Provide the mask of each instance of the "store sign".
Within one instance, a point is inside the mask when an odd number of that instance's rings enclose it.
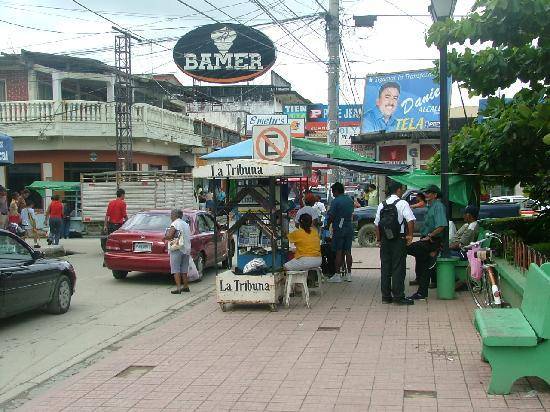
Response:
[[[291,136],[295,138],[301,138],[305,137],[305,119],[293,118],[295,119],[289,119],[290,129]]]
[[[184,73],[198,80],[214,83],[232,83],[248,81],[260,76],[272,67],[276,59],[276,50],[273,42],[263,33],[253,28],[239,24],[225,23],[217,23],[199,27],[189,32],[179,39],[173,50],[173,57],[176,64]]]
[[[288,118],[286,114],[255,114],[251,115],[247,115],[246,120],[246,134],[251,137],[253,130],[253,126],[264,126],[279,125],[288,124]]]
[[[339,146],[346,146],[350,147],[352,144],[352,136],[358,135],[359,133],[359,127],[340,127],[339,130]]]
[[[235,160],[220,162],[193,168],[192,174],[194,178],[214,178],[219,179],[223,178],[236,179],[264,178],[268,177],[289,176],[302,176],[302,167],[297,165],[288,164],[284,164],[280,162],[276,162],[253,159],[237,159]]]
[[[327,125],[328,121],[328,106],[323,104],[316,104],[314,105],[308,105],[307,109],[306,130],[317,131],[323,131],[328,129]],[[340,105],[339,107],[338,118],[339,126],[342,127],[359,126],[361,119],[361,105]]]
[[[284,105],[283,108],[283,113],[287,115],[289,119],[306,119],[307,117],[307,110],[308,106],[306,105]]]
[[[286,124],[287,125],[269,126],[255,126],[253,129],[253,158],[256,159],[287,163],[291,163],[291,142],[290,125]]]
[[[367,133],[426,130],[431,129],[440,129],[440,93],[439,84],[435,79],[432,70],[419,70],[415,71],[384,74],[367,77],[363,107],[363,114],[361,122],[361,133]],[[451,81],[449,77],[448,84],[450,101]]]
[[[14,162],[14,157],[13,140],[10,136],[0,133],[0,165],[13,164]]]

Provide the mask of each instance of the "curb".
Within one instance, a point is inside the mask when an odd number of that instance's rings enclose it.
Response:
[[[26,382],[8,390],[0,395],[0,411],[5,410],[2,408],[8,408],[10,403],[25,396],[25,394],[37,387],[44,385],[48,385],[53,378],[72,368],[76,368],[80,371],[79,364],[86,368],[85,361],[95,356],[99,356],[111,346],[119,342],[136,335],[142,332],[146,332],[148,328],[174,315],[180,310],[188,306],[192,306],[196,303],[205,299],[215,291],[215,285],[212,285],[198,294],[193,296],[188,300],[177,303],[154,315],[110,338],[106,340],[101,344],[87,350],[72,358],[71,360],[58,365]],[[58,383],[55,380],[53,384]]]

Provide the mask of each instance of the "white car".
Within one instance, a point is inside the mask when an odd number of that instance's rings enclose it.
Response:
[[[491,197],[488,203],[490,204],[501,203],[521,203],[527,200],[528,200],[528,198],[524,196],[499,196],[495,197]]]

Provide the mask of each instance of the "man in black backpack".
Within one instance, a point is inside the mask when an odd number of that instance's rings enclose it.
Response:
[[[391,195],[378,206],[375,221],[377,242],[380,242],[381,276],[382,303],[394,303],[402,305],[413,305],[414,301],[405,297],[404,290],[404,282],[406,274],[406,265],[407,247],[412,241],[413,237],[415,217],[407,201],[401,199],[404,189],[401,183],[391,182],[387,193]]]

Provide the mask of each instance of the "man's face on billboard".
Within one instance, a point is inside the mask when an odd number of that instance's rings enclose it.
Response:
[[[388,87],[383,90],[380,96],[376,101],[376,105],[377,105],[380,111],[385,117],[389,117],[395,112],[397,108],[397,104],[399,97],[399,92],[397,88],[392,87]]]

